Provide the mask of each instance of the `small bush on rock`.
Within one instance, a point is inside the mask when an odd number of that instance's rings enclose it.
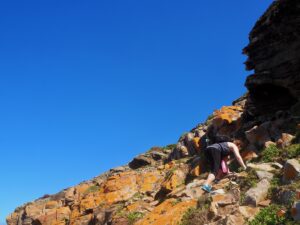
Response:
[[[276,158],[280,156],[281,150],[276,147],[276,145],[270,145],[269,147],[265,148],[262,152],[262,161],[265,162],[273,162]]]
[[[300,144],[294,144],[292,145],[291,145],[285,149],[284,150],[285,155],[286,153],[287,158],[294,158],[299,156],[300,154]]]
[[[260,210],[260,211],[255,217],[252,221],[249,222],[249,225],[274,225],[289,224],[293,224],[293,222],[291,218],[289,216],[285,215],[281,215],[278,213],[282,208],[281,206],[277,205],[271,205],[267,207]]]
[[[132,212],[127,215],[128,222],[130,225],[134,224],[137,220],[141,219],[144,215],[142,212]]]

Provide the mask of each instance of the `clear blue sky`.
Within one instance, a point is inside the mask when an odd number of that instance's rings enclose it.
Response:
[[[175,142],[182,133],[191,129],[198,123],[204,121],[213,110],[228,104],[245,92],[243,85],[246,77],[249,73],[245,71],[243,63],[246,57],[241,54],[242,49],[248,42],[248,34],[256,21],[272,1],[262,0],[199,1],[159,0],[144,1],[138,0],[96,0],[82,1],[74,0],[16,1],[0,1],[0,97],[1,101],[0,120],[0,147],[1,151],[0,164],[1,177],[0,194],[0,222],[17,206],[46,194],[52,194],[102,173],[110,168],[125,164],[136,155],[145,151],[152,146],[161,146]]]

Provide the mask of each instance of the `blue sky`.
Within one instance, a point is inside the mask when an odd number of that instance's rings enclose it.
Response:
[[[52,194],[102,173],[110,168],[125,164],[136,155],[145,151],[152,146],[162,146],[176,142],[179,136],[207,118],[212,111],[224,105],[228,105],[245,92],[244,83],[246,77],[250,72],[245,71],[243,63],[246,57],[241,54],[242,49],[248,42],[248,35],[255,22],[272,1],[264,0],[199,1],[157,0],[146,1],[134,0],[123,1],[119,0],[100,0],[81,1],[75,0],[15,1],[0,1],[0,98],[1,102],[0,119],[0,147],[1,151],[0,164],[1,177],[0,194],[0,222],[17,206],[46,194]]]

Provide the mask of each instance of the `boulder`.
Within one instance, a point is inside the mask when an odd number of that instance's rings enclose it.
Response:
[[[239,211],[244,217],[245,218],[249,221],[251,221],[259,211],[260,209],[256,207],[244,206],[239,206],[238,211],[239,209]]]
[[[300,221],[300,201],[296,202],[295,202],[292,207],[291,212],[293,219],[297,221]]]
[[[290,146],[292,142],[295,137],[295,136],[292,135],[287,133],[282,133],[281,138],[276,141],[276,143],[277,147],[281,148],[285,148],[289,146],[289,144]]]
[[[290,183],[295,180],[299,178],[300,172],[300,163],[295,159],[290,159],[288,160],[287,160],[284,166],[283,182],[286,183]]]
[[[181,185],[184,184],[187,175],[187,171],[188,172],[186,168],[178,168],[173,171],[170,171],[167,175],[164,181],[161,186],[162,189],[167,192],[170,192],[174,190]]]
[[[153,160],[150,158],[146,157],[142,155],[136,157],[129,163],[129,167],[132,169],[138,169],[138,168],[153,164]]]
[[[277,169],[275,168],[279,168],[282,166],[278,163],[262,163],[256,164],[252,163],[248,163],[247,166],[248,167],[253,169],[258,170],[264,171],[271,172],[275,170]]]
[[[269,187],[270,187],[270,182],[266,179],[262,179],[257,185],[257,186],[250,189],[245,193],[245,198],[244,203],[247,205],[251,205],[255,207],[259,204],[258,203],[265,199],[267,195]]]
[[[257,176],[260,180],[264,179],[268,179],[266,180],[271,181],[273,179],[274,175],[274,174],[271,173],[266,171],[262,171],[256,170],[258,171],[255,171]]]
[[[257,144],[260,148],[263,147],[264,147],[265,143],[272,140],[269,134],[270,124],[270,122],[266,122],[258,126],[255,126],[249,130],[245,132],[246,136],[247,139],[249,143],[256,146]]]

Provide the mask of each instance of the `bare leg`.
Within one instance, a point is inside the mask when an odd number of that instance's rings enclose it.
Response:
[[[210,187],[212,183],[215,179],[215,175],[213,173],[209,173],[208,177],[204,184],[205,185],[210,185]]]

